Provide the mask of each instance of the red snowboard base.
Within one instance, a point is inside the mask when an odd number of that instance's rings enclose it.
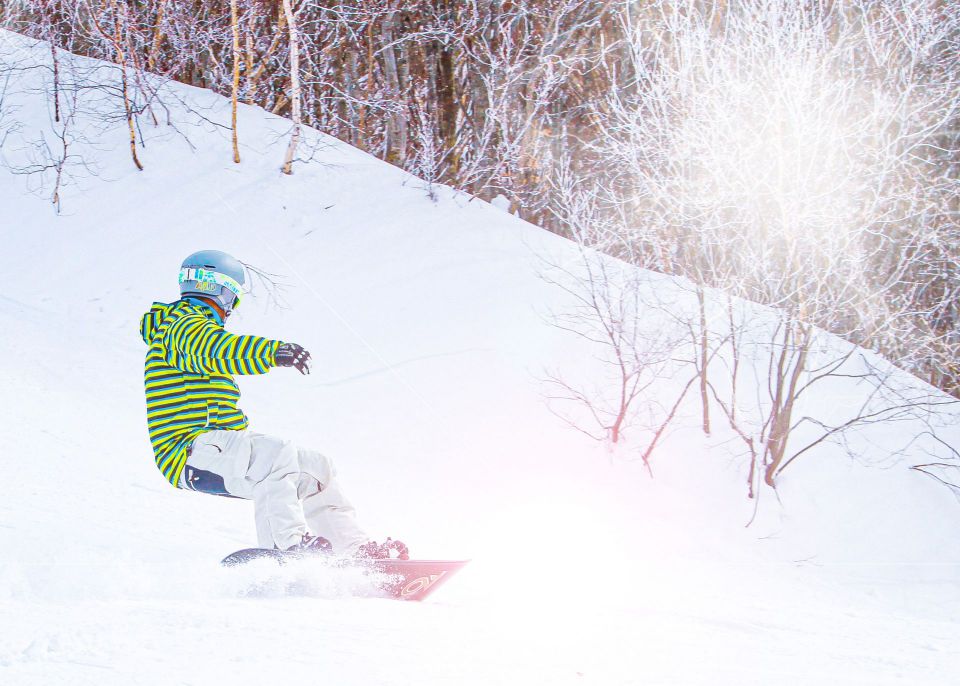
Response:
[[[378,577],[378,582],[385,594],[395,599],[418,601],[425,599],[444,583],[456,572],[469,562],[468,560],[453,561],[445,560],[403,560],[395,559],[373,560],[357,560],[330,558],[330,566],[363,568],[383,578],[382,582]],[[281,551],[273,549],[250,548],[234,552],[223,559],[220,564],[229,567],[240,565],[259,559],[272,559],[281,564],[297,559],[303,559],[303,553]]]

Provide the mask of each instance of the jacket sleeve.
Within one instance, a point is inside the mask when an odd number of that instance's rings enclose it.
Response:
[[[274,366],[274,356],[281,342],[251,335],[234,335],[227,332],[221,327],[201,315],[191,314],[182,317],[169,328],[166,334],[165,346],[168,353],[168,361],[176,367],[188,373],[215,374],[264,374]]]

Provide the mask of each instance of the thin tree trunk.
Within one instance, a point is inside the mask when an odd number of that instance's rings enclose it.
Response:
[[[400,165],[402,166],[408,158],[410,137],[409,126],[410,113],[415,102],[413,91],[410,87],[411,81],[410,72],[411,58],[410,41],[403,41],[396,49],[397,60],[398,88],[396,101],[398,108],[397,118],[400,125],[400,131],[401,135],[398,141],[398,147],[400,154]],[[398,12],[395,21],[396,35],[400,35],[406,30],[399,19],[404,15]]]
[[[460,165],[460,158],[457,143],[457,125],[458,103],[456,71],[453,48],[438,42],[437,48],[436,69],[436,89],[439,136],[442,150],[449,154],[449,173],[453,178],[459,173]],[[444,3],[445,19],[449,19],[452,11],[448,3]]]
[[[60,197],[59,193],[62,185],[63,175],[64,168],[69,157],[70,138],[68,134],[68,130],[72,121],[72,113],[64,119],[61,131],[56,134],[60,141],[61,145],[61,154],[56,161],[55,167],[56,171],[55,182],[51,201],[54,206],[57,213],[59,214],[61,209]]]
[[[387,162],[397,165],[402,165],[406,148],[406,119],[400,111],[398,106],[401,100],[401,86],[395,46],[391,45],[395,39],[394,28],[397,12],[390,11],[383,19],[381,25],[381,37],[384,44],[383,54],[384,74],[388,89],[388,95],[393,106],[388,114],[387,129],[387,139],[385,143],[385,158]]]
[[[727,300],[728,307],[727,310],[730,335],[732,362],[730,375],[731,379],[731,400],[730,404],[731,408],[731,422],[736,423],[736,413],[738,398],[738,384],[740,360],[740,349],[734,317],[733,304],[733,297],[728,295]]]
[[[756,494],[755,485],[758,457],[754,447],[753,439],[749,438],[747,441],[750,457],[750,466],[747,480],[748,484],[748,498],[753,499]]]
[[[366,35],[367,49],[367,76],[366,80],[367,98],[367,103],[372,102],[375,89],[374,69],[375,63],[374,36],[374,21],[372,18],[367,27]],[[361,137],[365,142],[371,140],[367,130],[367,115],[368,105],[364,104],[360,109],[359,118],[359,128],[361,133]],[[363,148],[368,150],[370,146],[365,144]]]
[[[787,443],[789,437],[793,411],[800,377],[806,367],[806,358],[810,347],[811,331],[809,327],[796,323],[793,325],[800,329],[800,336],[799,349],[796,360],[790,374],[790,378],[782,398],[782,406],[778,406],[777,416],[772,426],[769,440],[771,460],[765,471],[765,481],[769,486],[774,487],[776,474],[785,456]],[[781,376],[777,384],[786,384],[786,379]]]
[[[771,360],[770,378],[775,382],[775,386],[768,423],[765,425],[766,437],[764,441],[764,464],[766,468],[773,462],[776,443],[776,437],[779,433],[779,424],[786,382],[786,371],[789,345],[791,345],[791,332],[790,323],[785,323],[783,333],[783,339],[780,352],[777,359],[775,371]]]
[[[160,0],[158,5],[157,16],[155,22],[154,34],[147,62],[148,70],[152,72],[156,70],[156,61],[163,35],[161,28],[165,12],[165,8],[167,0]]]
[[[299,73],[299,48],[296,18],[293,12],[290,0],[283,0],[283,9],[288,28],[290,47],[290,76],[293,129],[282,169],[283,173],[288,175],[292,174],[292,165],[297,152],[301,133],[301,89]]]
[[[131,155],[134,163],[138,170],[144,170],[138,158],[136,147],[136,134],[132,107],[129,95],[129,90],[126,55],[123,46],[122,30],[119,7],[116,0],[111,0],[111,6],[114,17],[114,35],[112,40],[115,50],[118,64],[121,70],[122,91],[129,134]]]
[[[51,29],[48,35],[48,40],[50,47],[52,59],[53,71],[54,106],[55,122],[59,123],[61,119],[60,112],[60,85],[59,62],[56,45],[53,39],[53,31]]]
[[[359,62],[356,50],[350,50],[347,54],[344,66],[344,71],[346,78],[347,97],[344,102],[343,114],[344,120],[348,122],[349,130],[349,141],[353,146],[363,147],[360,143],[362,131],[362,105],[358,105],[358,99],[357,95],[359,80]]]
[[[232,34],[233,34],[232,52],[233,72],[231,100],[233,160],[236,164],[241,162],[238,145],[237,109],[241,58],[238,19],[237,0],[230,0]]]
[[[245,63],[245,72],[247,83],[247,95],[246,102],[249,106],[254,104],[253,96],[254,92],[253,83],[251,77],[254,71],[254,46],[252,34],[248,33],[245,36],[245,49],[244,53]]]
[[[709,338],[707,329],[706,308],[706,297],[704,287],[697,287],[700,323],[699,339],[700,357],[700,389],[702,412],[702,429],[705,435],[710,436],[711,430],[708,390],[708,364],[709,356],[708,352]]]

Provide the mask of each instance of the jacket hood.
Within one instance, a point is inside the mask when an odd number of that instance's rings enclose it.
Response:
[[[141,335],[145,343],[150,345],[155,333],[163,321],[178,302],[170,303],[166,303],[154,302],[149,311],[144,314],[141,320]]]

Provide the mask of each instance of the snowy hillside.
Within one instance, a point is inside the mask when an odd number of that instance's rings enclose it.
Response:
[[[231,163],[228,101],[201,90],[171,85],[165,96],[172,125],[144,126],[143,172],[131,164],[124,122],[90,110],[77,117],[75,151],[90,167],[74,166],[57,215],[50,202],[50,176],[10,174],[30,162],[32,140],[54,140],[45,69],[18,69],[50,59],[46,47],[0,31],[0,68],[8,74],[0,115],[5,167],[0,167],[0,360],[4,473],[0,493],[0,684],[242,684],[322,682],[333,684],[948,684],[960,682],[960,509],[949,491],[898,462],[867,468],[827,445],[798,465],[760,526],[744,528],[753,506],[743,496],[743,475],[719,437],[709,446],[694,432],[673,433],[658,457],[652,481],[635,459],[611,454],[560,422],[544,405],[540,380],[545,368],[591,370],[592,350],[545,320],[545,313],[568,306],[563,293],[540,277],[544,257],[560,263],[576,258],[567,242],[471,197],[425,183],[346,145],[313,133],[313,158],[288,177],[278,171],[290,123],[254,108],[240,108],[241,165]],[[472,557],[471,564],[424,605],[352,597],[344,589],[356,581],[308,569],[291,572],[309,586],[291,598],[275,578],[257,598],[245,595],[264,571],[221,569],[220,557],[254,542],[251,504],[171,489],[154,466],[145,427],[139,318],[154,300],[175,300],[177,271],[183,256],[205,247],[225,250],[285,281],[284,309],[274,306],[261,283],[229,322],[229,330],[299,342],[312,352],[315,370],[307,378],[285,369],[239,381],[252,428],[315,447],[334,458],[345,489],[372,535],[406,540],[415,557]],[[905,443],[921,426],[883,427],[871,440]]]

